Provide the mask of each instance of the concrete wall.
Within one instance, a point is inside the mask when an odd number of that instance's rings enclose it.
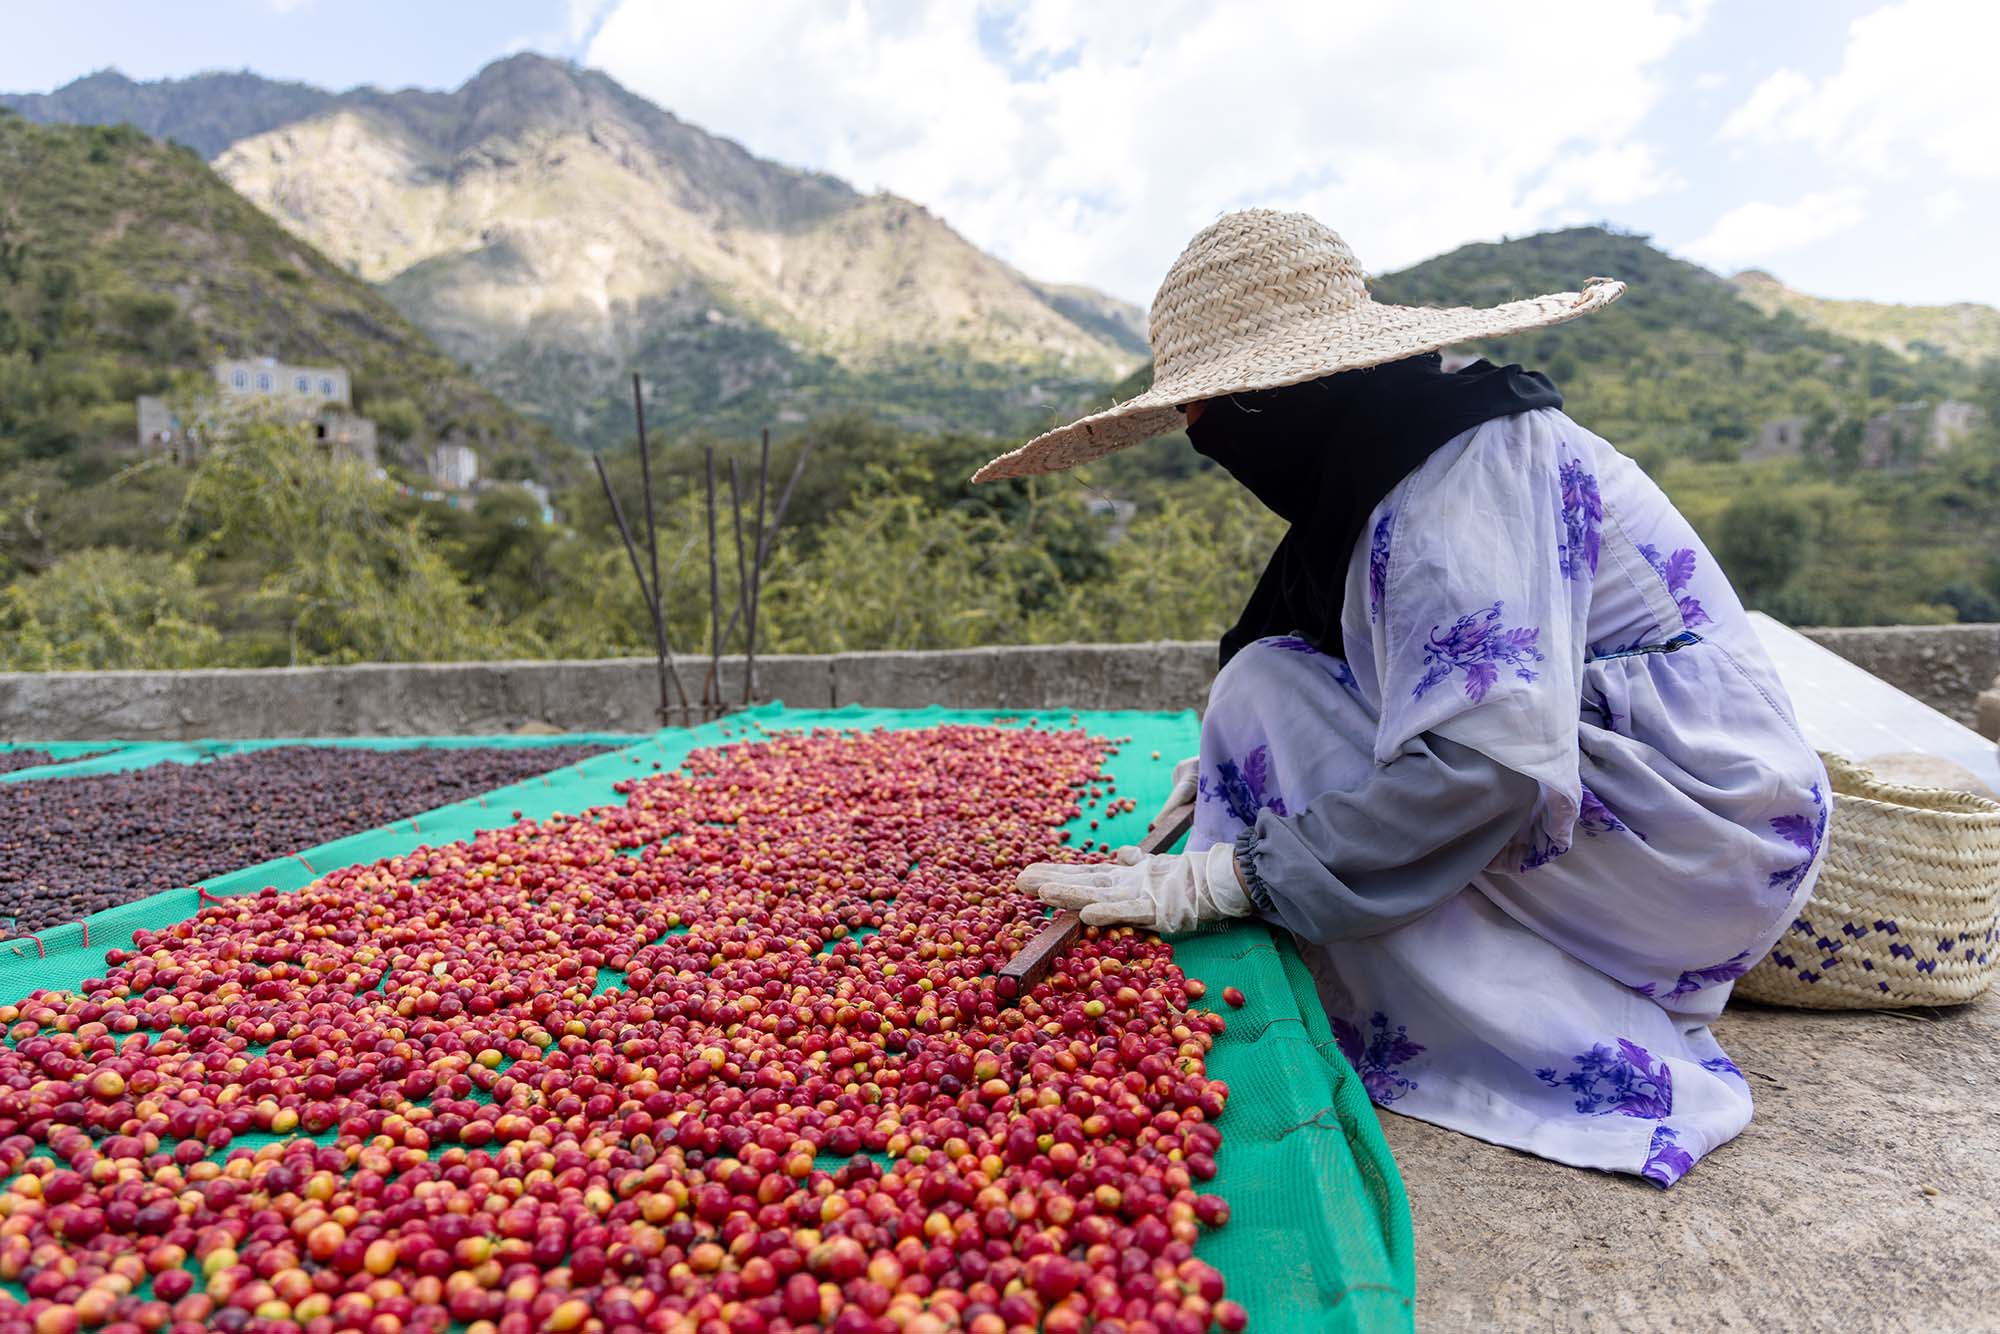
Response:
[[[291,669],[0,674],[0,740],[237,738],[280,736],[491,734],[530,728],[644,731],[656,726],[657,670],[650,659],[397,664]],[[893,652],[763,658],[758,663],[759,697],[812,707],[851,704],[911,707],[1182,709],[1201,707],[1214,669],[1215,645],[1201,642],[989,648],[946,653]],[[1977,694],[2000,674],[2000,625],[1807,631],[1814,639],[1964,722],[1974,722]],[[721,665],[725,699],[742,698],[742,661],[731,657]],[[679,666],[690,695],[699,698],[704,662]]]

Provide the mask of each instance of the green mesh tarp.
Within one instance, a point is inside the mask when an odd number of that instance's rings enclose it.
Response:
[[[576,745],[627,746],[646,739],[641,733],[574,733],[521,736],[282,738],[156,742],[113,741],[58,743],[14,743],[0,749],[32,749],[47,752],[56,762],[0,774],[1,783],[130,771],[164,763],[192,764],[221,757],[287,746],[306,746],[380,750],[423,748],[539,748]]]
[[[1205,1004],[1219,1008],[1222,988],[1235,985],[1247,996],[1210,1055],[1209,1070],[1232,1088],[1213,1190],[1230,1200],[1232,1221],[1205,1235],[1196,1250],[1226,1274],[1231,1295],[1250,1311],[1252,1330],[1295,1334],[1412,1329],[1415,1282],[1411,1225],[1402,1184],[1361,1081],[1340,1055],[1304,964],[1290,944],[1260,923],[1239,923],[1175,939],[1176,962],[1209,987]],[[675,730],[516,785],[204,882],[207,893],[221,895],[299,889],[325,870],[451,842],[522,815],[537,819],[619,801],[614,782],[677,766],[691,750],[769,730],[821,727],[910,729],[950,722],[1083,728],[1121,743],[1105,767],[1137,809],[1114,816],[1088,810],[1074,825],[1076,842],[1136,843],[1168,791],[1172,762],[1197,750],[1198,726],[1191,713],[1069,712],[1002,713],[940,710],[788,710],[774,703],[690,731]],[[199,911],[199,893],[191,888],[163,893],[45,933],[35,942],[0,943],[0,997],[19,998],[38,988],[68,988],[105,971],[104,950],[129,944],[134,928],[162,928]],[[489,738],[461,738],[451,744],[480,744]]]

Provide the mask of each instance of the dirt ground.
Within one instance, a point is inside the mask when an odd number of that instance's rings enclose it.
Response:
[[[1392,1114],[1381,1118],[1408,1189],[1416,1231],[1420,1327],[1425,1330],[2000,1330],[2000,996],[1962,1007],[1900,1014],[1819,1014],[1742,1004],[1730,1007],[1714,1031],[1752,1085],[1757,1114],[1741,1137],[1710,1155],[1670,1192],[1627,1178],[1560,1167]]]

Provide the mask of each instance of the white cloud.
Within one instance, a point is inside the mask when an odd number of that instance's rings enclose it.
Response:
[[[1959,191],[1950,188],[1930,194],[1924,201],[1925,211],[1932,220],[1939,223],[1951,223],[1961,216],[1965,209],[1965,201]]]
[[[1817,81],[1790,69],[1770,75],[1726,121],[1721,132],[1724,139],[1763,143],[1808,143],[1839,165],[1889,176],[1934,176],[1939,169],[1956,178],[2000,181],[2000,98],[1993,90],[1993,55],[2000,46],[2000,5],[1984,0],[1905,0],[1858,18],[1850,26],[1840,69]]]
[[[574,48],[591,40],[595,35],[603,19],[612,7],[614,0],[565,0],[565,28],[568,46]]]
[[[1256,204],[1307,209],[1342,231],[1371,270],[1391,269],[1474,237],[1525,232],[1559,217],[1598,216],[1676,183],[1634,131],[1661,95],[1657,64],[1701,25],[1705,0],[1555,0],[1528,25],[1510,8],[1472,0],[1425,6],[1370,0],[1332,5],[1320,0],[1161,0],[1144,8],[1076,0],[989,0],[982,6],[879,0],[771,0],[749,6],[612,0],[585,58],[681,116],[779,160],[816,167],[924,202],[978,243],[1041,278],[1087,281],[1143,302],[1189,235],[1225,209]]]
[[[1744,266],[1767,263],[1771,256],[1794,250],[1855,227],[1866,217],[1860,190],[1851,187],[1810,193],[1786,204],[1748,202],[1724,213],[1704,235],[1682,248],[1694,259],[1726,273]]]

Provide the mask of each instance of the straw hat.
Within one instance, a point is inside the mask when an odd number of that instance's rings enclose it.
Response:
[[[1565,292],[1483,308],[1406,307],[1375,302],[1366,291],[1361,266],[1337,233],[1305,214],[1258,209],[1227,214],[1198,233],[1171,267],[1153,303],[1148,327],[1156,366],[1152,388],[1123,403],[1044,434],[979,469],[972,480],[987,481],[1064,470],[1185,425],[1177,406],[1200,399],[1302,383],[1344,370],[1374,366],[1459,343],[1489,339],[1574,319],[1611,303],[1625,290],[1623,282],[1591,278],[1581,293]]]

